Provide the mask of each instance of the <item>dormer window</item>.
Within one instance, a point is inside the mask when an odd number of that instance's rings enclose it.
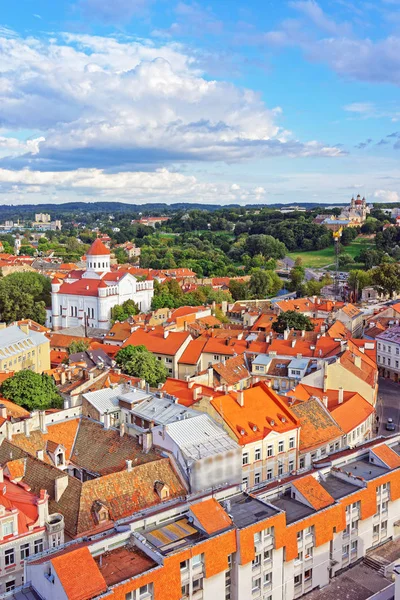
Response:
[[[158,495],[161,500],[164,500],[170,497],[170,489],[168,485],[161,481],[156,481],[154,487],[155,491]]]
[[[103,523],[109,520],[109,511],[107,507],[101,502],[97,500],[93,503],[92,510],[94,514],[96,520],[98,524]]]
[[[63,466],[65,461],[64,457],[64,453],[61,451],[60,450],[56,456],[56,465],[59,466]]]

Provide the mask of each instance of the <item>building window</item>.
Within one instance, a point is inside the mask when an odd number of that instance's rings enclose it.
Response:
[[[203,589],[203,577],[201,576],[194,580],[193,581],[192,587],[193,593],[194,593]]]
[[[256,485],[260,483],[261,479],[261,474],[262,473],[258,472],[256,474],[255,472],[254,480],[254,484]]]
[[[272,550],[264,550],[264,558],[263,556],[264,563],[268,562],[272,560]]]
[[[39,539],[34,541],[34,554],[35,554],[43,552],[44,547],[43,543],[43,539]]]
[[[382,521],[381,526],[381,535],[386,535],[387,531],[387,521]]]
[[[348,557],[349,553],[349,545],[347,544],[342,547],[342,557],[344,558]]]
[[[273,445],[268,445],[267,450],[267,457],[272,457],[273,455]]]
[[[279,441],[278,446],[278,452],[280,453],[284,451],[284,443],[283,441]]]
[[[141,600],[148,597],[148,595],[152,596],[153,586],[153,584],[151,583],[144,585],[139,588],[139,600]]]
[[[284,471],[284,467],[282,463],[281,463],[279,464],[278,465],[278,476],[282,476]]]
[[[269,572],[264,574],[264,586],[266,587],[272,584],[272,572]]]
[[[15,552],[13,548],[11,549],[9,549],[5,550],[4,557],[5,555],[5,566],[9,566],[15,564]]]
[[[301,459],[300,457],[299,464],[299,468],[302,469],[305,467],[305,459],[303,456]]]
[[[272,468],[268,468],[270,469],[267,469],[267,480],[271,480],[273,477],[273,473]]]
[[[293,437],[292,436],[289,440],[289,448],[292,449],[295,447],[295,438]]]
[[[26,543],[20,546],[20,552],[21,560],[23,560],[29,557],[30,551],[30,547],[29,543]]]
[[[301,530],[297,532],[297,541],[301,541],[303,538],[303,531]]]
[[[261,450],[262,449],[258,448],[256,449],[255,450],[255,461],[257,461],[261,460]]]
[[[246,477],[245,476],[242,480],[242,482],[243,486],[247,487],[248,485],[248,478]]]
[[[12,521],[6,521],[8,522],[3,522],[2,526],[3,530],[3,537],[5,537],[13,534],[14,526],[14,522]]]
[[[243,465],[248,465],[249,463],[249,455],[246,451],[245,453],[243,453],[242,461]]]
[[[357,553],[357,540],[355,540],[351,542],[351,552],[353,553]]]
[[[290,460],[288,464],[289,472],[292,472],[294,469],[294,461],[292,460]]]
[[[304,581],[306,582],[311,580],[312,578],[312,569],[309,569],[304,572]]]
[[[260,591],[261,589],[261,578],[253,578],[252,585],[252,593],[255,593]]]
[[[294,584],[296,588],[302,584],[302,574],[298,574],[300,575],[295,575],[294,580]]]
[[[195,555],[192,559],[192,568],[195,569],[202,565],[203,563],[203,554],[198,554],[200,555]]]
[[[254,535],[254,544],[257,544],[261,542],[262,538],[262,533],[260,532],[256,532]]]
[[[6,582],[5,587],[5,591],[7,592],[11,591],[15,589],[15,580],[11,580],[11,581]]]
[[[256,568],[261,565],[261,554],[256,554],[252,562],[252,567],[255,568]]]
[[[189,561],[187,560],[183,560],[185,561],[180,562],[180,570],[183,571],[187,570],[189,566]]]

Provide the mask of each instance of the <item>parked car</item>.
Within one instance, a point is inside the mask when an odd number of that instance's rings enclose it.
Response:
[[[396,427],[394,423],[392,418],[390,416],[387,420],[386,424],[385,429],[389,431],[395,431]]]

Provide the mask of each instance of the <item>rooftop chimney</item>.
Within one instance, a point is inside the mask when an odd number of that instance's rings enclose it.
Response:
[[[343,403],[343,394],[344,392],[343,387],[339,387],[338,394],[338,403],[341,404]]]
[[[6,419],[7,419],[7,409],[5,405],[4,404],[0,404],[0,417]]]
[[[132,470],[132,460],[126,460],[126,468],[127,472],[131,472]]]
[[[121,423],[120,428],[120,437],[123,437],[125,433],[126,429],[126,427],[125,423]]]
[[[322,402],[326,409],[327,407],[328,409],[328,396],[324,395],[322,397]]]
[[[68,485],[68,475],[64,475],[55,479],[54,484],[54,491],[55,501],[58,502],[61,498]]]
[[[238,391],[237,394],[237,400],[238,404],[242,407],[244,406],[244,392],[242,391]]]

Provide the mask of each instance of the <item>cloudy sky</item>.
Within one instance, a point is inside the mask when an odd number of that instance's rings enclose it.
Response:
[[[355,193],[365,194],[370,201],[400,201],[400,0],[245,0],[214,0],[198,2],[171,0],[20,0],[2,3],[0,14],[0,203],[23,203],[110,200],[129,202],[202,202],[206,203],[345,202]]]

